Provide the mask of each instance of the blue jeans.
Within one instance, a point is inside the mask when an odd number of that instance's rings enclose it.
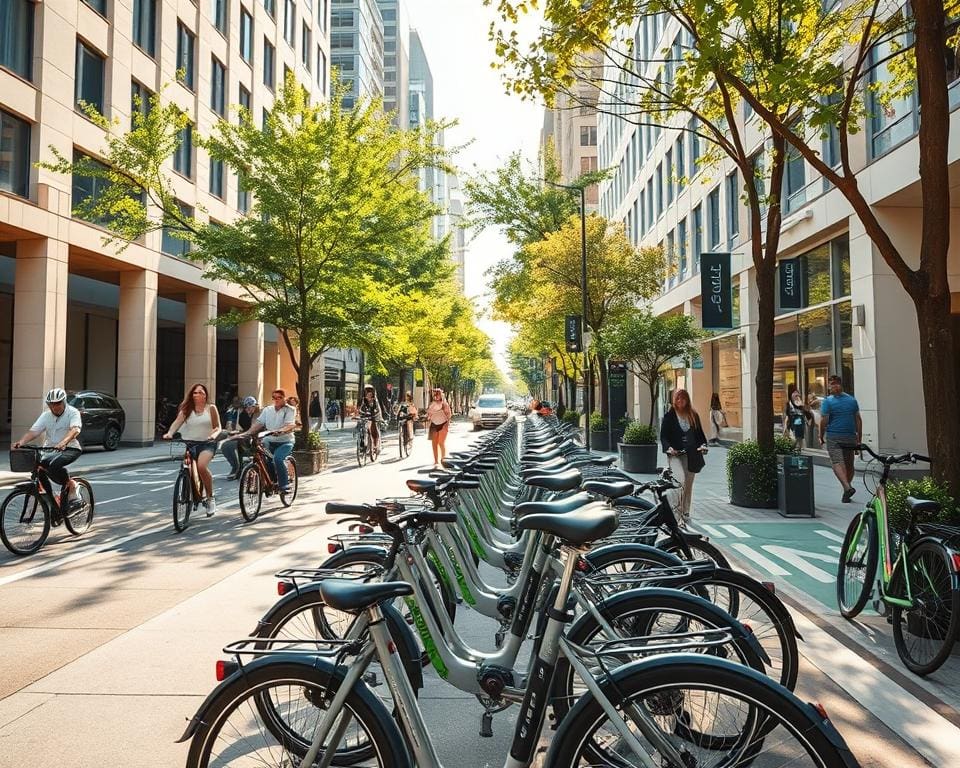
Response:
[[[291,453],[294,447],[293,442],[283,443],[268,443],[268,447],[272,451],[274,467],[280,491],[285,492],[289,481],[285,460]]]

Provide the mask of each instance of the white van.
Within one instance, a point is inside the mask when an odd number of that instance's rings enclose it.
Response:
[[[504,393],[486,393],[481,395],[470,411],[470,416],[475,431],[481,428],[492,428],[500,425],[508,418],[508,412],[506,400]]]

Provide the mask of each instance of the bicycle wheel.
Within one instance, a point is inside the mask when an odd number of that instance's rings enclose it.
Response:
[[[712,543],[699,538],[685,535],[683,540],[691,554],[690,560],[709,560],[720,568],[732,570],[726,556]],[[722,591],[718,586],[707,587],[702,582],[697,593],[714,603],[721,606],[736,618],[739,610],[737,590],[727,589]],[[680,543],[670,539],[663,539],[657,542],[656,546],[677,556],[682,560],[687,560]],[[701,591],[706,588],[706,592]]]
[[[307,663],[278,659],[247,671],[222,689],[206,710],[192,737],[187,762],[188,768],[202,768],[257,765],[278,768],[300,764],[342,678],[330,662],[316,657]],[[349,765],[361,759],[370,760],[364,764],[385,767],[412,768],[402,736],[386,708],[365,686],[359,685],[349,692],[342,710],[350,719],[332,762],[338,765]],[[370,754],[369,758],[358,758],[357,744]]]
[[[362,468],[366,462],[367,453],[366,446],[362,433],[358,433],[356,440],[356,454],[358,465]]]
[[[188,470],[184,467],[179,474],[175,482],[173,500],[173,518],[174,526],[177,532],[182,532],[188,527],[190,516],[193,506],[191,483]]]
[[[838,607],[845,618],[852,619],[862,611],[872,592],[876,574],[879,544],[874,514],[865,512],[857,515],[851,520],[841,546],[836,583]]]
[[[239,500],[241,513],[246,522],[252,522],[258,517],[262,502],[262,487],[260,475],[255,462],[246,466],[241,473],[239,487]]]
[[[77,536],[82,534],[88,530],[94,517],[94,498],[92,488],[89,482],[82,478],[74,478],[83,505],[68,511],[64,517],[64,522],[66,527],[72,535]]]
[[[918,675],[925,676],[939,668],[950,655],[957,636],[960,619],[960,592],[953,586],[953,565],[949,554],[942,546],[932,541],[923,541],[910,549],[907,566],[914,607],[907,609],[893,604],[892,609],[893,634],[898,654],[907,668]],[[890,596],[903,597],[907,595],[902,561],[894,571],[890,586]]]
[[[39,493],[33,488],[16,490],[8,495],[0,509],[0,538],[5,546],[11,553],[21,556],[32,554],[40,549],[48,536],[50,529],[50,515],[46,505]]]
[[[831,768],[858,764],[834,726],[811,706],[761,674],[714,657],[662,656],[618,668],[602,683],[604,696],[616,707],[627,727],[642,745],[646,758],[642,763],[611,722],[598,701],[588,692],[560,723],[545,760],[546,768],[566,768],[595,765],[597,743],[609,758],[600,764],[614,766],[665,765],[687,765],[705,768],[729,768],[752,765],[767,768]],[[660,748],[670,743],[680,756],[679,762]],[[636,724],[641,718],[651,738],[645,737]]]
[[[279,494],[281,503],[285,508],[291,506],[297,496],[298,486],[298,475],[296,462],[292,456],[288,456],[285,460],[285,462],[288,477],[287,492]]]

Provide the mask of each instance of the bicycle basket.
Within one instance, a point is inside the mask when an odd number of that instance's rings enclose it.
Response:
[[[10,471],[20,473],[32,472],[36,466],[37,456],[37,451],[32,448],[18,448],[9,450],[10,466]]]

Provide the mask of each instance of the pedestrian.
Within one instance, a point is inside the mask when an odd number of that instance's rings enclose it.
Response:
[[[412,443],[414,435],[414,423],[418,417],[418,410],[414,402],[412,393],[408,392],[404,395],[404,400],[399,406],[397,415],[398,421],[404,424],[405,442],[408,447]]]
[[[215,404],[209,402],[209,394],[205,385],[197,383],[189,389],[184,400],[180,404],[177,417],[163,436],[163,439],[172,439],[173,434],[179,431],[183,440],[192,443],[189,449],[207,494],[205,504],[207,517],[214,516],[216,509],[213,487],[213,477],[208,467],[216,452],[216,440],[221,430],[219,413]]]
[[[340,423],[340,427],[342,430],[344,426],[346,406],[345,400],[340,400],[339,404],[338,409]]]
[[[227,431],[231,431],[235,429],[236,424],[239,414],[242,409],[242,400],[238,397],[234,397],[231,402],[224,415],[225,428]]]
[[[828,380],[829,395],[821,401],[821,415],[819,427],[819,441],[821,446],[826,445],[834,472],[843,489],[842,502],[849,503],[856,490],[853,486],[855,446],[859,446],[862,441],[862,421],[857,400],[851,395],[843,391],[842,378],[837,375],[831,375]]]
[[[711,437],[709,441],[709,445],[719,445],[719,439],[721,434],[720,429],[728,426],[726,416],[723,410],[720,398],[718,393],[714,392],[711,397],[710,410]]]
[[[661,444],[664,452],[668,457],[668,464],[675,477],[681,484],[676,507],[680,524],[686,526],[689,521],[692,498],[692,489],[695,476],[705,466],[704,455],[708,450],[706,438],[704,434],[699,416],[692,406],[688,392],[680,387],[673,392],[672,408],[664,415],[661,423],[660,434]]]
[[[813,421],[812,411],[805,404],[802,396],[796,385],[791,384],[788,393],[788,399],[784,409],[783,420],[783,435],[792,438],[794,442],[794,451],[798,453],[802,451],[807,425]]]
[[[449,423],[452,417],[452,410],[444,395],[443,390],[438,387],[433,389],[432,398],[426,409],[426,417],[430,424],[429,435],[432,445],[435,469],[439,469],[446,454],[445,449],[445,442],[449,428]]]
[[[244,439],[228,440],[222,444],[222,452],[230,467],[230,472],[225,479],[229,481],[238,479],[240,475],[244,456],[252,455],[252,441],[249,437]],[[259,407],[256,397],[248,396],[241,403],[242,407],[238,415],[237,422],[232,432],[245,432],[250,429],[253,422],[259,414]]]
[[[309,414],[312,431],[319,431],[322,420],[323,412],[318,391],[312,391],[311,398],[309,404]]]
[[[302,425],[302,423],[300,416],[300,402],[298,396],[292,395],[286,398],[286,404],[294,409],[295,417],[295,425],[298,432]]]

